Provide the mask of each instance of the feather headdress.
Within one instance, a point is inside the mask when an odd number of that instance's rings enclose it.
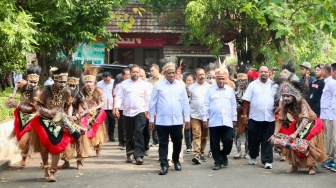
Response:
[[[84,81],[91,81],[95,82],[96,80],[96,76],[98,72],[99,71],[97,67],[93,67],[89,64],[88,63],[84,63]]]
[[[27,73],[27,79],[28,81],[37,82],[39,81],[39,76],[41,73],[41,67],[39,66],[34,66],[32,65],[28,67],[26,71]]]

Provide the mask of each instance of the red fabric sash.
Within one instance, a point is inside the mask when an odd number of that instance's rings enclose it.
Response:
[[[52,143],[47,132],[44,127],[45,126],[41,124],[41,120],[40,116],[37,116],[32,119],[31,123],[34,130],[36,132],[40,139],[41,144],[48,149],[49,153],[54,154],[58,154],[64,151],[64,150],[68,145],[70,142],[70,136],[68,132],[62,128],[61,131],[63,131],[63,135],[58,135],[61,136],[62,136],[59,143],[55,144]]]
[[[91,138],[95,136],[98,130],[100,125],[105,121],[106,117],[107,116],[105,111],[102,109],[101,109],[99,114],[96,118],[93,125],[92,124],[92,128],[86,132],[86,135],[89,137],[87,138]]]
[[[32,126],[30,122],[27,122],[27,124],[21,131],[21,127],[25,126],[23,125],[22,125],[20,120],[19,113],[19,108],[16,108],[14,111],[14,129],[16,136],[17,140],[20,141],[20,140],[25,133],[30,131],[32,128]]]
[[[323,122],[320,118],[316,118],[315,120],[315,124],[305,139],[309,141],[312,137],[316,135],[320,132],[324,130],[324,126]],[[295,130],[295,126],[297,121],[295,119],[290,125],[288,129],[288,131],[289,135],[294,133],[296,129]]]

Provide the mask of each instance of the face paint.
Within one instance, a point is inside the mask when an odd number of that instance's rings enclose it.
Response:
[[[59,85],[59,88],[62,89],[66,86],[66,82],[64,81],[58,81]]]
[[[285,104],[289,104],[293,102],[294,101],[294,97],[291,95],[283,95],[283,101]]]
[[[72,91],[76,90],[76,85],[69,85],[70,90]]]
[[[90,81],[86,81],[85,84],[86,87],[90,89],[92,89],[94,85],[94,82]]]
[[[35,88],[37,86],[37,82],[28,81],[28,87],[31,88]]]
[[[245,87],[247,85],[247,81],[245,80],[238,80],[238,85],[241,89]]]

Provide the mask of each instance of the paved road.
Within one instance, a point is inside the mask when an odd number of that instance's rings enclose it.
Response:
[[[57,174],[58,183],[48,183],[43,177],[43,170],[39,168],[41,160],[38,154],[33,154],[27,166],[23,168],[16,164],[0,174],[1,179],[0,188],[23,188],[56,187],[87,188],[128,187],[132,188],[139,187],[149,187],[153,188],[160,187],[197,187],[201,188],[224,187],[268,187],[335,187],[336,181],[336,174],[324,169],[319,166],[319,170],[316,175],[308,175],[308,170],[304,169],[293,174],[289,174],[284,171],[291,166],[286,162],[279,162],[280,157],[275,153],[275,161],[271,170],[265,170],[259,161],[256,166],[249,165],[247,160],[243,159],[237,160],[232,159],[235,153],[234,149],[229,159],[229,166],[220,170],[216,171],[211,170],[214,161],[209,157],[208,161],[199,165],[195,165],[191,162],[192,154],[184,154],[184,160],[181,173],[171,168],[166,176],[158,176],[159,167],[157,147],[150,148],[150,156],[146,157],[144,165],[139,166],[125,163],[125,151],[121,151],[117,145],[117,142],[110,142],[104,145],[101,158],[85,158],[84,165],[85,169],[81,170],[72,169],[60,170]],[[75,168],[75,162],[72,160],[72,164]]]

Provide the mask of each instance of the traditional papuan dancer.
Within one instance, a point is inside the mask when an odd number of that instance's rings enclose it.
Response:
[[[21,166],[25,166],[27,161],[29,158],[29,150],[30,146],[29,141],[29,135],[32,128],[30,122],[36,114],[36,110],[34,104],[34,97],[38,97],[40,94],[40,90],[38,86],[39,76],[41,72],[41,68],[38,66],[29,66],[27,69],[27,78],[28,82],[20,82],[20,86],[18,86],[19,90],[18,90],[21,94],[19,103],[15,101],[12,97],[7,101],[6,106],[12,108],[16,108],[14,112],[14,128],[12,133],[10,136],[11,138],[16,137],[18,146],[21,150],[21,154],[22,158],[21,162]]]
[[[34,98],[36,102],[36,109],[40,113],[32,119],[31,124],[33,128],[31,132],[31,142],[36,152],[40,152],[43,164],[43,168],[45,169],[45,177],[51,182],[57,182],[55,175],[57,171],[57,166],[60,158],[60,154],[63,152],[70,142],[71,138],[78,139],[81,133],[77,131],[68,119],[67,116],[71,116],[71,99],[70,91],[66,87],[66,83],[67,81],[69,64],[65,62],[59,64],[55,71],[53,73],[54,84],[52,85],[43,87],[39,98]],[[48,164],[48,159],[49,153],[51,156],[51,165]],[[66,113],[65,109],[70,109]]]
[[[104,122],[106,118],[106,114],[102,107],[104,103],[103,93],[100,88],[96,87],[96,75],[99,69],[92,67],[86,63],[84,66],[84,75],[85,87],[81,90],[84,96],[88,107],[87,111],[88,115],[88,121],[87,126],[88,130],[86,134],[89,139],[91,144],[94,148],[96,152],[97,157],[99,157],[101,152],[102,144],[107,141],[107,134],[105,124]]]
[[[287,149],[288,151],[284,153],[292,166],[292,167],[286,171],[290,173],[302,168],[309,168],[309,174],[314,175],[317,162],[322,162],[326,159],[326,155],[324,147],[324,126],[322,122],[311,109],[310,107],[304,98],[304,86],[303,86],[297,82],[292,82],[284,81],[280,86],[278,92],[278,98],[282,98],[283,103],[279,113],[279,117],[276,121],[276,126],[274,134],[270,140],[275,146],[279,146]],[[284,124],[289,124],[289,128],[286,130],[288,135],[279,133]]]
[[[81,126],[83,120],[85,121],[83,117],[87,111],[88,107],[86,103],[84,95],[81,92],[79,86],[79,80],[81,73],[75,64],[72,64],[69,73],[67,83],[68,83],[68,87],[71,92],[72,108],[72,115],[69,119],[71,120],[72,124],[77,124],[76,128],[79,128],[82,134],[79,139],[72,139],[70,145],[66,148],[66,152],[64,152],[62,156],[62,160],[64,160],[64,164],[60,167],[63,169],[71,167],[70,166],[69,160],[73,158],[75,152],[77,153],[76,160],[78,170],[83,166],[82,161],[84,160],[83,156],[90,156],[91,152],[90,143],[87,136],[84,135],[87,128]],[[83,123],[86,124],[88,123]]]
[[[238,73],[240,74],[237,74],[237,82],[238,86],[236,92],[235,91],[237,103],[237,110],[238,118],[237,127],[235,127],[235,139],[234,139],[236,146],[238,154],[234,156],[235,159],[239,159],[243,157],[246,159],[249,159],[248,152],[248,142],[247,125],[244,125],[242,120],[243,116],[243,100],[242,98],[247,88],[248,84],[248,78],[247,74],[242,73]],[[244,155],[241,148],[241,147],[243,140],[245,145],[245,150]]]

